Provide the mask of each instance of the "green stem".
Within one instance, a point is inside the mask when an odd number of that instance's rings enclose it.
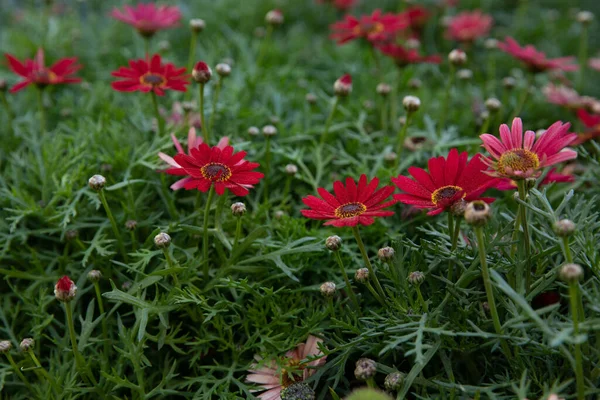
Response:
[[[444,129],[447,117],[449,104],[451,95],[451,89],[454,83],[455,75],[455,69],[454,65],[450,64],[449,73],[449,77],[445,88],[444,99],[442,105],[442,113],[438,131],[438,135],[441,136],[441,133]]]
[[[503,335],[502,329],[497,310],[493,293],[493,289],[487,264],[483,228],[481,227],[476,227],[475,230],[477,238],[477,244],[479,252],[481,271],[484,283],[487,299],[495,330],[498,335]],[[507,358],[511,360],[511,353],[504,339],[500,339],[502,348]]]
[[[422,310],[426,313],[428,312],[428,306],[423,297],[419,285],[416,285],[417,296],[419,301],[421,305]]]
[[[5,353],[6,357],[16,374],[30,391],[34,393],[33,388],[27,379],[22,373],[20,369],[15,362],[12,356],[8,351],[7,353]]]
[[[585,385],[583,367],[583,360],[580,343],[574,344],[575,350],[575,369],[577,392],[577,400],[585,400]],[[579,335],[579,314],[578,316],[579,308],[578,304],[579,292],[578,283],[575,281],[569,283],[569,294],[573,325],[573,336],[575,337]]]
[[[518,116],[519,116],[526,102],[532,87],[534,79],[534,75],[533,73],[529,73],[526,85],[520,99],[518,104],[513,113],[513,114],[509,120],[511,121]]]
[[[348,294],[355,306],[356,310],[360,310],[358,301],[352,288],[346,271],[339,251],[333,251],[334,255],[336,259],[342,273],[343,278],[346,285],[346,290]]]
[[[198,35],[199,35],[199,32],[192,31],[192,36],[190,41],[190,45],[188,61],[188,72],[191,72],[194,66],[195,57],[195,53]]]
[[[588,30],[587,26],[583,23],[582,30],[580,39],[579,52],[579,72],[577,82],[577,90],[581,92],[583,87],[585,72],[587,65],[588,38]]]
[[[209,144],[209,131],[207,126],[206,125],[205,120],[204,99],[205,85],[201,83],[199,85],[199,108],[201,124],[201,129],[204,141],[207,144]]]
[[[455,223],[454,231],[453,233],[451,247],[451,251],[457,250],[456,249],[458,241],[458,239],[460,235],[460,229],[462,218],[463,217],[457,217]]]
[[[9,125],[12,130],[12,121],[14,118],[14,114],[6,96],[4,92],[0,90],[0,101],[2,101],[2,103],[7,113],[9,121]]]
[[[381,105],[380,116],[380,122],[381,128],[384,134],[387,134],[388,130],[388,118],[387,120],[388,103],[387,98],[384,98]]]
[[[293,175],[288,175],[288,176],[285,183],[282,196],[282,200],[281,207],[284,207],[287,203],[287,199],[290,192],[291,184],[291,183],[293,179]]]
[[[562,240],[563,240],[563,244],[565,257],[568,263],[573,263],[574,261],[571,250],[570,251],[569,241],[568,237],[563,237]]]
[[[490,113],[484,120],[480,130],[479,135],[481,135],[487,132],[489,127],[492,116]]]
[[[524,262],[525,266],[525,286],[522,290],[521,294],[525,294],[529,292],[531,277],[531,272],[529,263],[531,252],[531,246],[529,234],[528,230],[527,215],[527,210],[525,206],[519,203],[519,208],[521,216],[521,225],[523,229],[524,240],[525,258]],[[524,180],[517,181],[519,196],[522,202],[526,201],[527,192],[526,185]],[[521,279],[521,283],[523,278],[524,277],[521,276],[516,279]]]
[[[92,373],[88,370],[87,366],[83,360],[81,354],[79,353],[75,330],[73,321],[73,317],[71,308],[70,303],[64,303],[67,320],[67,323],[73,352],[77,369],[81,375],[87,377],[92,385],[97,387],[97,382],[95,378]]]
[[[180,283],[179,282],[175,270],[174,272],[175,266],[175,265],[169,252],[167,248],[163,248],[163,253],[167,262],[168,267],[171,272],[171,273],[175,287],[180,287]]]
[[[33,349],[30,349],[27,351],[38,370],[42,372],[41,373],[51,385],[53,389],[57,394],[61,393],[59,388],[55,380],[46,370],[41,364],[34,352]]]
[[[365,248],[364,244],[362,240],[357,226],[353,226],[352,229],[355,238],[364,261],[369,271],[369,275],[372,279],[379,294],[383,301],[386,297],[385,293],[375,273]]]
[[[111,225],[119,246],[120,250],[125,261],[127,262],[128,256],[127,258],[127,253],[125,248],[115,219],[111,211],[107,201],[103,189],[98,192],[99,197],[104,208]]]
[[[144,41],[145,57],[148,61],[149,60],[150,48],[150,37],[144,37]]]
[[[154,111],[157,122],[159,136],[163,136],[165,128],[164,125],[164,121],[160,114],[158,103],[157,94],[153,91],[151,92],[153,107]]]
[[[267,49],[271,41],[271,38],[273,30],[273,26],[269,24],[266,31],[265,36],[261,44],[258,57],[257,56],[256,65],[257,69],[260,69],[262,62],[262,61],[266,54]]]
[[[366,282],[365,284],[370,292],[371,292],[372,296],[385,307],[386,306],[387,306],[384,300],[378,294],[370,283],[371,282]]]
[[[269,198],[270,176],[271,152],[271,136],[266,136],[265,153],[265,176],[263,186],[264,184],[264,192],[263,192],[265,204],[268,204]]]
[[[398,100],[400,88],[400,84],[402,76],[402,71],[400,67],[395,70],[397,71],[395,80],[393,83],[392,90],[390,94],[391,99],[390,106],[390,119],[392,129],[395,127],[398,120]]]
[[[241,237],[242,225],[242,217],[240,216],[241,217],[237,217],[236,228],[233,246],[232,247],[232,254],[233,254],[238,245],[240,237]]]
[[[103,317],[102,322],[102,326],[104,346],[104,356],[105,362],[108,362],[108,357],[110,350],[110,345],[106,316],[102,297],[100,287],[98,282],[94,282],[95,292],[99,308],[100,313]]]
[[[451,247],[451,252],[453,252],[455,248],[454,231],[454,217],[452,213],[453,212],[447,211],[448,217],[448,229],[451,239],[452,244]],[[453,279],[453,274],[454,264],[452,260],[450,260],[448,268],[448,279],[451,283]]]
[[[38,104],[40,116],[40,128],[43,135],[46,131],[46,117],[44,104],[43,97],[43,93],[44,93],[42,88],[37,88],[37,92]]]
[[[211,185],[208,196],[205,208],[203,224],[203,253],[204,273],[204,277],[207,281],[209,277],[209,267],[208,236],[208,223],[211,204],[215,193],[214,185]]]
[[[336,96],[328,117],[325,124],[323,133],[320,142],[322,146],[325,143],[329,130],[338,106],[340,97]]]
[[[210,116],[208,128],[209,128],[209,131],[212,131],[213,125],[217,112],[217,105],[221,89],[223,78],[220,76],[215,87],[215,89],[212,100],[212,112]]]
[[[409,124],[413,113],[411,112],[407,112],[406,116],[406,120],[405,122],[399,131],[397,141],[396,151],[397,157],[397,163],[401,162],[400,161],[400,159],[404,146],[404,142]]]

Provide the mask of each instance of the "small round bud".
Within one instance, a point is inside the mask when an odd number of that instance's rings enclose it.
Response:
[[[240,202],[236,202],[231,205],[231,211],[233,216],[239,217],[243,216],[246,212],[246,207],[244,203]]]
[[[369,280],[369,276],[370,272],[369,272],[368,268],[361,268],[356,270],[355,275],[355,280],[360,283],[365,283]]]
[[[285,211],[281,210],[276,210],[273,214],[274,218],[278,220],[282,219],[283,217],[287,215]]]
[[[411,89],[420,89],[422,85],[422,83],[420,79],[414,78],[410,80],[409,79],[408,86]]]
[[[185,101],[181,103],[182,110],[187,114],[196,109],[196,105],[195,102],[191,101]]]
[[[55,285],[54,292],[55,296],[58,301],[64,302],[68,302],[72,301],[75,297],[77,292],[77,287],[73,281],[69,277],[65,275],[59,279]]]
[[[354,373],[356,379],[363,381],[373,377],[376,373],[376,368],[377,364],[374,360],[366,358],[360,358],[356,363],[356,367]]]
[[[405,96],[403,99],[402,103],[406,111],[410,113],[415,112],[420,108],[421,102],[419,98],[415,96]]]
[[[215,69],[218,75],[220,75],[222,77],[228,77],[231,73],[231,66],[225,63],[220,63],[216,65]]]
[[[169,247],[171,243],[171,238],[167,233],[163,232],[161,232],[154,237],[154,242],[156,246],[157,247],[163,249]]]
[[[452,15],[444,15],[440,20],[441,26],[447,28],[452,23],[453,17]]]
[[[0,79],[0,92],[6,92],[8,89],[8,85],[5,79]]]
[[[307,103],[312,105],[316,103],[317,101],[317,96],[313,93],[307,93],[305,97],[305,99]]]
[[[267,125],[262,128],[262,132],[264,136],[269,137],[275,136],[278,132],[277,128],[273,125]]]
[[[27,351],[33,350],[35,343],[34,339],[30,338],[25,338],[21,341],[20,346],[20,350],[24,352],[29,352]]]
[[[485,40],[484,44],[485,48],[490,50],[495,49],[498,47],[498,40],[493,38],[489,38]]]
[[[269,122],[270,120],[271,124],[276,125],[280,123],[281,121],[279,117],[275,115],[271,115],[269,118]]]
[[[516,86],[516,82],[515,78],[511,77],[506,77],[502,80],[504,88],[509,90],[514,88]]]
[[[401,126],[402,125],[406,124],[406,117],[404,116],[402,116],[398,118],[398,122]]]
[[[212,71],[210,67],[203,61],[198,61],[195,65],[192,71],[192,76],[195,81],[201,84],[207,84],[211,79],[212,75]]]
[[[449,61],[452,65],[457,66],[461,66],[467,63],[467,57],[466,53],[462,50],[458,49],[454,49],[449,53],[448,58]]]
[[[206,25],[204,20],[200,19],[191,19],[189,23],[190,27],[190,28],[194,33],[198,33],[203,31],[205,29]]]
[[[562,266],[560,270],[559,275],[562,280],[566,282],[574,282],[578,281],[583,277],[584,273],[582,267],[578,264],[573,263],[569,263]]]
[[[168,51],[170,49],[171,45],[169,41],[165,40],[161,40],[158,44],[158,46],[159,52],[163,53]]]
[[[250,136],[257,136],[260,132],[259,128],[254,126],[252,126],[248,128],[248,131],[247,131]]]
[[[401,389],[403,383],[406,375],[400,372],[394,372],[387,375],[384,381],[384,386],[386,390],[391,391],[397,391]]]
[[[406,48],[411,49],[416,49],[420,48],[421,44],[420,40],[415,38],[410,38],[406,40],[405,44]]]
[[[553,229],[554,227],[554,232],[560,237],[568,237],[572,235],[575,231],[576,230],[576,226],[574,222],[568,219],[563,219],[556,222],[555,223]]]
[[[121,288],[124,291],[128,291],[133,286],[131,281],[126,281],[122,283]]]
[[[397,158],[397,154],[394,152],[387,152],[389,153],[385,153],[383,157],[385,162],[388,164],[393,164],[396,162]]]
[[[99,282],[102,277],[102,275],[101,271],[97,270],[92,270],[90,271],[89,271],[87,276],[88,280],[92,282],[93,283]]]
[[[280,400],[315,400],[315,393],[313,389],[307,384],[303,382],[298,382],[292,384],[281,391],[280,396]]]
[[[379,83],[376,88],[376,93],[384,97],[388,96],[392,89],[390,85],[385,83]]]
[[[336,284],[333,282],[324,282],[320,287],[321,294],[325,296],[326,297],[330,297],[334,296],[336,289]]]
[[[462,69],[458,71],[457,74],[458,79],[465,81],[470,80],[471,80],[473,76],[473,72],[469,69]]]
[[[494,113],[500,110],[501,106],[501,102],[496,98],[488,98],[485,102],[485,106],[487,110],[491,113]]]
[[[337,79],[334,83],[334,92],[336,96],[341,97],[345,97],[349,95],[352,91],[352,77],[348,74],[344,74],[343,76]]]
[[[103,189],[105,187],[106,183],[106,179],[104,176],[100,175],[96,174],[98,175],[94,175],[88,180],[88,184],[91,189],[95,191],[99,191]]]
[[[418,271],[413,271],[415,272],[410,273],[407,279],[410,284],[413,285],[417,286],[422,284],[425,280],[425,276],[422,272]]]
[[[79,231],[74,229],[73,230],[69,230],[65,232],[65,239],[68,241],[72,241],[78,238],[79,234]]]
[[[489,205],[483,201],[477,200],[467,204],[464,215],[465,221],[470,225],[477,227],[485,226],[491,217],[491,209]]]
[[[335,235],[331,236],[330,236],[326,239],[325,244],[326,248],[331,251],[339,251],[341,248],[342,244],[342,240],[339,236]]]
[[[279,10],[275,9],[268,12],[265,17],[265,22],[270,25],[274,26],[278,26],[282,25],[284,21],[284,17],[282,12]]]
[[[362,105],[365,110],[369,111],[373,109],[374,109],[375,105],[373,101],[366,99],[368,100],[363,101]]]
[[[298,167],[294,164],[288,164],[285,166],[285,170],[286,174],[293,176],[294,175],[298,172]]]
[[[456,202],[450,207],[450,211],[454,216],[459,217],[463,217],[466,210],[467,204],[467,203],[464,199],[460,199],[460,200]]]
[[[9,352],[12,348],[12,344],[10,341],[4,340],[2,341],[0,341],[0,354],[5,354]]]
[[[125,223],[125,228],[130,231],[132,231],[136,229],[138,224],[137,221],[133,220],[127,220]]]
[[[584,25],[588,25],[592,22],[594,18],[594,14],[589,11],[581,11],[577,13],[576,18],[578,22]]]
[[[383,247],[385,248],[380,248],[378,251],[378,257],[380,261],[385,262],[389,262],[393,260],[395,256],[395,250],[391,247]]]
[[[108,163],[102,163],[100,167],[101,172],[105,172],[108,173],[112,172],[113,168],[112,164]]]
[[[527,189],[531,189],[535,188],[537,182],[536,178],[529,177],[531,178],[525,178],[525,185]],[[528,194],[527,197],[529,196]]]

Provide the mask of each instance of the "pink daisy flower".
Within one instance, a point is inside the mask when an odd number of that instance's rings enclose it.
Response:
[[[461,42],[472,42],[477,39],[488,35],[493,23],[493,18],[489,15],[482,13],[479,9],[472,12],[463,12],[455,16],[451,19],[447,28],[446,35],[449,39],[455,40]]]
[[[574,182],[576,176],[569,174],[562,174],[556,172],[556,168],[552,168],[548,173],[544,179],[540,184],[540,186],[547,185],[551,183],[563,183]],[[508,178],[503,178],[495,188],[499,190],[515,190],[519,187],[515,181]]]
[[[158,6],[152,3],[140,3],[133,7],[125,5],[122,10],[114,8],[110,15],[114,18],[132,26],[137,29],[140,34],[145,37],[152,37],[157,31],[177,26],[181,17],[181,13],[178,7],[174,6],[166,6],[164,5]]]
[[[498,48],[503,51],[511,55],[515,58],[525,63],[529,70],[533,72],[543,72],[549,70],[575,71],[579,68],[577,64],[573,64],[574,60],[574,57],[564,57],[552,59],[547,58],[545,53],[539,51],[532,45],[521,47],[517,41],[510,37],[506,37],[504,42],[498,43]]]
[[[550,103],[562,106],[571,109],[576,109],[580,108],[584,105],[585,99],[580,96],[575,90],[569,87],[562,85],[555,85],[551,83],[542,88],[542,92],[545,96],[547,101]]]

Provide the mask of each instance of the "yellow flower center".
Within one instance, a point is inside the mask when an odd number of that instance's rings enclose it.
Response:
[[[201,168],[201,173],[205,179],[212,181],[221,182],[226,181],[232,176],[232,172],[230,168],[224,164],[218,163],[209,163]]]
[[[35,80],[39,83],[44,84],[48,83],[50,84],[56,82],[58,77],[55,73],[47,69],[44,69],[34,72],[34,76]]]
[[[288,359],[286,363],[287,368],[282,368],[281,373],[281,384],[282,388],[285,388],[297,382],[303,381],[302,372],[305,366],[301,365],[299,360]]]
[[[140,81],[142,84],[149,85],[155,87],[159,87],[163,86],[166,82],[166,80],[162,75],[150,73],[147,73],[140,77]]]
[[[357,25],[353,30],[353,33],[356,35],[367,34],[365,35],[377,34],[383,32],[385,29],[384,23],[378,22],[376,23],[370,23]]]
[[[341,218],[349,218],[354,217],[360,215],[366,211],[367,207],[363,203],[357,202],[347,203],[342,205],[337,208],[334,213],[336,217]]]
[[[439,188],[434,191],[431,196],[431,201],[437,206],[439,202],[453,198],[455,195],[463,190],[460,186],[448,185]],[[464,198],[467,194],[465,192],[462,197]]]
[[[524,173],[528,171],[535,170],[540,166],[538,155],[526,149],[516,149],[514,150],[510,150],[502,154],[497,164],[497,172],[503,175],[512,175],[512,171],[518,171]]]

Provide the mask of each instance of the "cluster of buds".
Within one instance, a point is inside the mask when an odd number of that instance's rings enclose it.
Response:
[[[356,270],[355,275],[355,280],[360,283],[366,283],[369,279],[369,275],[370,273],[368,268],[361,268]]]
[[[395,254],[395,250],[391,247],[385,247],[378,250],[378,256],[379,260],[383,262],[388,263],[394,260]]]
[[[55,286],[54,293],[57,300],[64,302],[68,302],[72,301],[75,297],[77,292],[77,287],[73,281],[69,277],[65,275],[56,282]]]
[[[22,352],[27,352],[32,351],[35,345],[35,342],[33,338],[24,338],[21,342],[19,347]]]
[[[564,281],[569,283],[578,281],[582,278],[584,273],[582,267],[578,264],[573,263],[569,263],[562,266],[559,273],[560,278]]]
[[[386,390],[391,391],[397,391],[401,388],[405,378],[405,374],[404,374],[400,372],[394,372],[387,375],[384,381],[384,386]]]
[[[204,61],[199,61],[194,65],[192,72],[192,76],[194,80],[198,83],[202,85],[208,83],[211,79],[212,75],[212,71],[210,67]]]
[[[4,341],[0,341],[0,354],[5,354],[9,352],[12,348],[13,347],[11,342],[6,340],[2,340]]]
[[[423,283],[425,279],[425,275],[421,272],[419,271],[415,271],[411,273],[410,273],[407,279],[410,284],[414,286],[419,286]]]
[[[287,164],[285,167],[285,171],[287,175],[292,176],[296,175],[298,172],[298,167],[294,164]]]
[[[352,91],[352,77],[348,74],[344,74],[343,76],[337,79],[334,83],[334,92],[336,96],[341,97],[345,97],[349,95]]]
[[[223,78],[228,77],[231,73],[231,67],[229,64],[225,63],[220,63],[216,65],[215,69],[218,75]]]

